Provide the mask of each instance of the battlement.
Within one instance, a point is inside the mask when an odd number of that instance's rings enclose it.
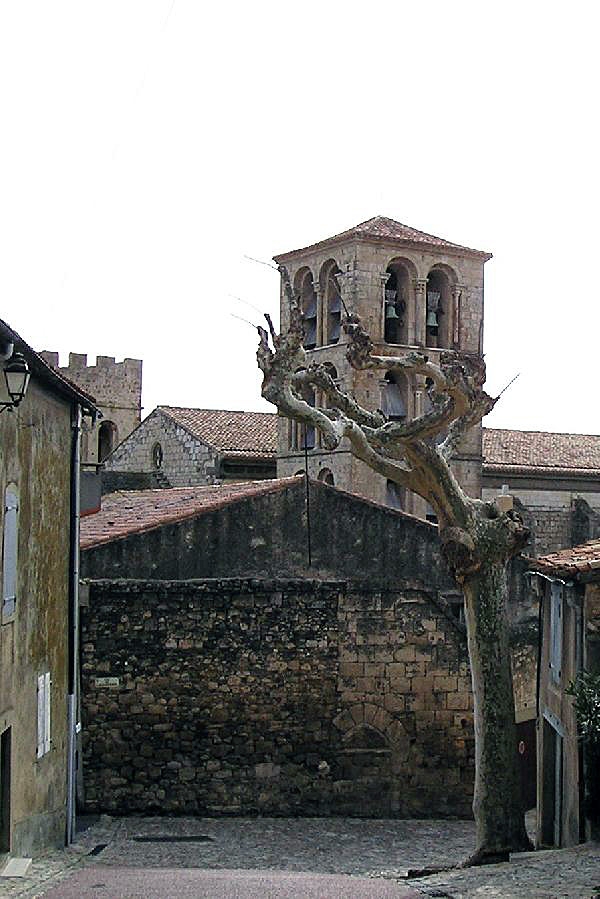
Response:
[[[121,362],[116,362],[115,357],[103,356],[97,356],[95,365],[88,365],[88,355],[70,352],[68,366],[59,366],[59,352],[43,350],[38,354],[50,365],[68,376],[83,370],[91,377],[95,369],[105,372],[113,368],[118,374],[133,377],[138,376],[141,382],[143,361],[138,359],[126,358]]]

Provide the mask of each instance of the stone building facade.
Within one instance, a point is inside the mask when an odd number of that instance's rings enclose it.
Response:
[[[121,443],[105,461],[103,476],[103,492],[135,485],[135,477],[143,483],[143,478],[151,475],[157,480],[157,486],[192,486],[251,479],[275,477],[276,428],[275,417],[272,413],[260,413],[159,406]],[[126,483],[126,476],[133,480],[131,484]]]
[[[82,461],[86,463],[102,463],[114,448],[138,426],[141,417],[142,361],[128,358],[117,364],[114,357],[98,356],[95,365],[88,365],[86,354],[69,353],[69,365],[60,367],[58,352],[45,351],[40,354],[46,362],[93,397],[102,416],[97,421],[86,424],[82,445]]]
[[[88,595],[82,617],[85,803],[88,810],[129,811],[148,809],[189,813],[407,815],[468,815],[472,796],[473,758],[472,700],[461,596],[444,566],[435,526],[315,481],[298,477],[271,481],[112,494],[104,498],[102,511],[83,520],[81,569]],[[532,700],[527,677],[517,677],[517,698],[526,705]]]
[[[519,508],[532,534],[527,552],[531,555],[544,555],[600,536],[600,436],[483,428],[483,480],[482,499],[492,499],[505,486],[520,503]]]
[[[444,349],[481,355],[483,336],[483,267],[490,254],[460,246],[379,216],[338,235],[305,248],[277,255],[274,260],[287,268],[294,290],[300,293],[306,328],[305,346],[310,360],[330,363],[332,376],[366,408],[381,408],[391,419],[411,418],[426,411],[428,399],[422,377],[392,376],[370,371],[358,372],[352,369],[345,358],[346,339],[340,325],[343,308],[359,314],[380,355],[404,355],[416,349],[424,351],[437,363]],[[333,454],[320,446],[318,434],[281,418],[279,429],[278,474],[287,476],[304,468],[303,447],[306,435],[312,475],[373,500],[397,506],[422,517],[433,514],[420,497],[404,494],[353,456],[345,442]],[[466,435],[452,463],[456,476],[469,494],[479,497],[481,488],[481,427],[475,427]],[[288,320],[287,302],[282,289],[281,320],[284,329]],[[316,396],[307,396],[308,402],[315,402]]]
[[[78,490],[79,468],[75,463],[80,414],[95,415],[91,399],[47,365],[9,326],[0,320],[0,360],[10,359],[12,351],[22,353],[32,374],[28,391],[16,410],[0,409],[0,531],[0,578],[2,585],[0,616],[0,870],[7,855],[28,856],[50,846],[63,846],[68,833],[67,822],[69,772],[74,775],[75,693],[75,646],[73,638],[77,589],[78,524],[74,506]],[[1,376],[0,403],[8,401]]]

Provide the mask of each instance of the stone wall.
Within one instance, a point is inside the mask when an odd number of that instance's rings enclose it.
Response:
[[[117,448],[105,462],[105,471],[145,473],[160,471],[166,486],[195,486],[215,483],[218,476],[218,456],[214,449],[201,441],[159,409],[155,409],[128,439]],[[156,446],[160,446],[160,464],[157,465]]]
[[[190,582],[92,581],[81,613],[85,811],[206,814],[409,816],[470,815],[473,767],[472,703],[465,640],[451,609],[408,583],[384,590],[343,581],[228,579]]]
[[[59,353],[51,351],[44,351],[39,354],[51,365],[93,397],[103,416],[94,426],[85,421],[82,442],[82,461],[90,463],[101,461],[98,456],[99,431],[102,426],[110,423],[115,427],[111,445],[115,446],[131,433],[139,423],[141,414],[142,361],[128,358],[117,364],[114,357],[97,356],[96,365],[88,365],[86,354],[69,353],[69,366],[59,366]]]

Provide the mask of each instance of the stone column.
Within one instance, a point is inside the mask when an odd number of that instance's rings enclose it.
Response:
[[[465,289],[463,285],[455,285],[452,289],[452,345],[454,349],[461,349],[461,310],[463,293]]]
[[[418,346],[426,346],[426,297],[427,279],[414,279],[414,287],[415,301],[414,344]]]
[[[324,324],[324,320],[325,312],[323,308],[323,294],[318,278],[316,282],[313,279],[313,288],[316,298],[316,347],[322,346],[325,331]]]

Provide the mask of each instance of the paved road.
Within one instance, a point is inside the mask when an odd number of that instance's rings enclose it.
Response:
[[[43,894],[44,899],[165,899],[288,899],[418,899],[423,899],[422,893],[389,881],[349,876],[275,871],[176,869],[142,869],[95,865],[82,870],[55,888]]]

